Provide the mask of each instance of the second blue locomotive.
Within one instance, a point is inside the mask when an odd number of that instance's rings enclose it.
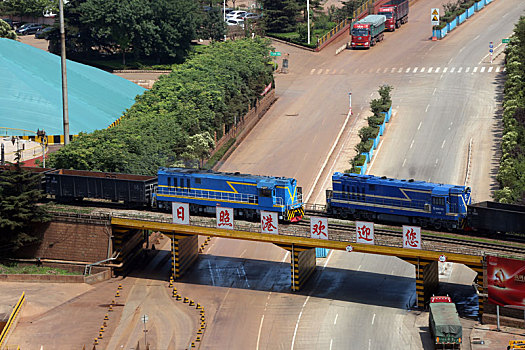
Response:
[[[158,172],[158,184],[156,196],[156,203],[159,208],[170,209],[172,202],[190,203],[190,211],[196,214],[203,213],[214,214],[217,205],[233,208],[237,218],[256,219],[260,214],[260,210],[278,212],[280,220],[294,222],[301,220],[304,215],[302,203],[302,190],[297,185],[296,179],[291,178],[251,175],[236,173],[225,173],[182,168],[160,168]]]
[[[413,224],[424,227],[444,228],[451,229],[463,228],[467,217],[467,208],[471,201],[470,188],[465,186],[458,186],[410,180],[400,180],[370,175],[346,174],[335,172],[332,178],[333,190],[327,192],[327,209],[330,214],[341,217],[352,217],[358,219],[391,221],[402,223]]]

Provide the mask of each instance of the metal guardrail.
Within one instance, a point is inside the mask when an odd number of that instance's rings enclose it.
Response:
[[[15,322],[18,315],[25,301],[25,292],[23,292],[15,306],[12,311],[10,316],[1,333],[0,334],[0,349],[1,349],[8,336],[9,332],[11,328]]]
[[[327,33],[318,39],[317,43],[317,47],[321,46],[323,44],[330,39],[341,30],[346,26],[351,23],[351,20],[347,18],[338,24]]]

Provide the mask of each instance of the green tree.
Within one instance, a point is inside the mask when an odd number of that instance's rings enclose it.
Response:
[[[0,19],[0,38],[5,38],[15,40],[17,39],[17,36],[14,30],[13,31],[9,24],[4,21]]]
[[[268,32],[274,32],[278,33],[285,32],[289,32],[295,29],[297,21],[297,17],[301,15],[302,11],[302,6],[300,6],[297,0],[263,0],[264,15],[263,20],[265,27]]]
[[[4,0],[2,4],[3,9],[6,14],[18,16],[40,17],[47,11],[55,13],[58,13],[58,0]]]
[[[41,181],[40,175],[31,173],[21,168],[18,161],[11,170],[0,171],[0,249],[1,255],[6,256],[10,255],[20,248],[28,244],[38,242],[38,238],[33,232],[31,225],[47,221],[48,217],[43,207],[36,205],[38,201],[43,198],[42,192],[39,188]]]
[[[211,8],[210,10],[205,12],[202,17],[198,31],[198,36],[204,39],[210,39],[214,41],[218,41],[223,40],[226,33],[226,25],[223,19],[222,12],[219,8]]]

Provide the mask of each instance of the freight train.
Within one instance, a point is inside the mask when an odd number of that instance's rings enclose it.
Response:
[[[126,207],[158,208],[171,211],[171,202],[190,203],[190,211],[195,214],[214,213],[217,206],[233,207],[236,218],[257,219],[261,210],[277,212],[284,223],[300,221],[305,213],[302,197],[302,190],[293,178],[251,175],[179,168],[161,168],[156,176],[150,176],[57,169],[26,168],[42,175],[42,190],[60,202],[80,201],[84,198],[104,199],[124,203]],[[349,174],[336,172],[332,177],[332,189],[327,190],[326,211],[314,213],[338,218],[410,224],[431,228],[458,231],[470,230],[488,233],[525,233],[525,206],[488,202],[471,204],[471,189],[467,187],[410,180],[401,180],[370,175]]]

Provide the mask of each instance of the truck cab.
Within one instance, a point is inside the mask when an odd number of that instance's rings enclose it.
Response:
[[[370,24],[364,23],[356,23],[353,27],[351,33],[352,37],[351,44],[352,48],[358,47],[369,48],[371,40],[370,33]]]
[[[389,7],[381,7],[379,10],[378,15],[384,15],[386,18],[385,26],[386,30],[393,31],[395,31],[396,27],[396,23],[397,21],[395,9],[395,8],[391,6]]]

